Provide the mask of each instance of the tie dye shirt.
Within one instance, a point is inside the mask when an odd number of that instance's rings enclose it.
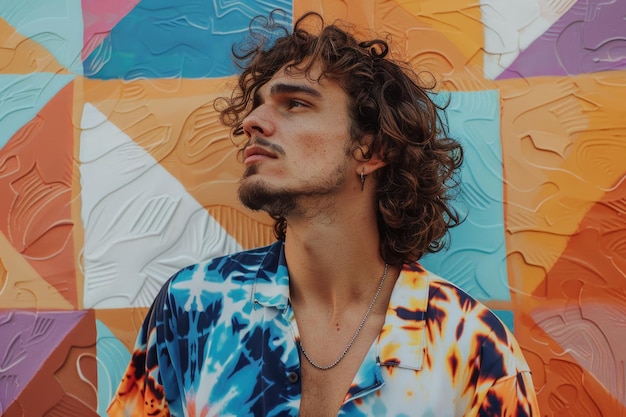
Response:
[[[181,270],[165,285],[153,304],[141,329],[131,361],[108,411],[111,416],[298,416],[301,391],[297,325],[289,301],[289,279],[281,241],[270,246],[227,256]],[[494,314],[457,287],[425,270],[418,264],[405,265],[394,287],[381,333],[372,345],[356,374],[339,412],[339,416],[539,416],[529,369],[513,336]]]

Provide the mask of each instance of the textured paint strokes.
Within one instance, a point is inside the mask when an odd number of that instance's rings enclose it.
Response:
[[[236,195],[236,186],[242,171],[241,163],[236,159],[237,145],[241,138],[231,138],[228,129],[221,125],[212,103],[216,98],[225,95],[228,88],[235,83],[235,79],[163,79],[159,80],[135,80],[128,82],[113,80],[86,80],[84,84],[84,97],[109,119],[112,123],[129,136],[185,187],[186,191],[203,206],[242,247],[254,247],[268,244],[274,239],[270,219],[266,214],[253,212],[242,207]]]
[[[103,79],[119,78],[126,79],[183,77],[190,78],[219,77],[234,74],[236,70],[229,57],[231,46],[245,37],[251,18],[257,15],[268,15],[276,5],[285,8],[284,20],[288,25],[291,20],[291,2],[283,1],[272,4],[261,2],[247,3],[239,2],[228,5],[217,2],[207,2],[203,0],[192,0],[175,4],[165,0],[143,0],[111,30],[101,43],[84,61],[84,73],[91,77]]]
[[[493,87],[490,82],[483,79],[482,68],[482,58],[483,44],[481,32],[480,10],[475,2],[456,0],[452,2],[438,2],[434,1],[416,2],[407,0],[400,3],[380,0],[336,2],[331,0],[305,0],[295,2],[294,13],[297,17],[309,10],[321,12],[330,21],[342,19],[354,24],[373,30],[374,34],[365,32],[361,35],[366,38],[390,34],[392,42],[394,57],[407,62],[418,72],[428,71],[441,81],[446,90],[455,91],[475,91]],[[424,74],[425,82],[430,83],[432,76]]]
[[[481,0],[482,20],[485,40],[484,61],[484,73],[486,78],[495,79],[526,49],[547,30],[575,4],[576,0],[553,1],[545,0],[527,0],[523,1],[509,0]],[[535,56],[531,64],[540,67],[546,63],[541,60],[537,61]]]
[[[480,49],[484,42],[483,27],[481,20],[481,8],[475,1],[461,0],[449,0],[443,3],[437,0],[424,0],[417,2],[413,0],[396,0],[397,5],[407,11],[412,16],[426,25],[431,32],[438,33],[449,40],[445,44],[461,53],[465,58],[465,62],[482,67]],[[415,29],[419,32],[423,32],[425,28]],[[388,25],[384,18],[381,23]],[[427,45],[434,50],[435,45]],[[451,55],[447,50],[446,56]]]
[[[502,120],[506,194],[507,235],[509,254],[522,254],[525,264],[534,265],[537,269],[520,269],[516,267],[508,270],[522,273],[512,272],[512,287],[530,294],[544,281],[545,275],[560,256],[570,235],[574,233],[588,209],[622,178],[626,161],[626,149],[622,138],[626,129],[626,110],[619,104],[626,91],[626,80],[621,73],[606,72],[596,75],[581,76],[574,78],[538,78],[524,81],[502,82],[501,89],[504,101]]]
[[[82,73],[82,66],[80,56],[80,52],[82,48],[82,20],[80,0],[30,0],[26,1],[0,0],[0,18],[4,19],[25,37],[41,45],[53,55],[59,63],[77,75]]]
[[[32,379],[24,379],[21,393],[2,415],[4,417],[44,416],[85,417],[95,417],[96,403],[97,375],[95,344],[96,336],[93,311],[75,311],[71,312],[45,312],[33,313],[33,329],[24,328],[22,333],[24,337],[30,336],[33,343],[43,341],[36,349],[44,349],[48,356],[41,363],[34,354],[33,359],[39,367]],[[49,333],[58,332],[58,343],[46,343],[42,338]]]
[[[563,15],[555,24],[524,50],[499,78],[522,77],[529,77],[545,75],[573,75],[619,69],[626,69],[626,8],[626,2],[619,0],[610,1],[594,0],[580,0]]]
[[[11,403],[16,399],[26,384],[38,370],[51,353],[85,314],[84,312],[48,312],[4,311],[0,314],[0,332],[3,336],[0,340],[0,357],[2,373],[0,373],[0,384],[6,388],[0,390],[0,405],[6,410]]]
[[[626,410],[626,354],[623,347],[626,343],[626,243],[626,182],[620,181],[587,213],[576,233],[572,235],[565,250],[546,278],[547,286],[544,301],[539,303],[529,298],[528,302],[535,306],[530,313],[537,326],[527,344],[539,362],[534,368],[546,367],[548,372],[543,378],[536,378],[537,387],[551,395],[559,395],[559,401],[547,401],[543,411],[558,415],[570,409],[575,415],[598,416],[622,415]],[[577,378],[572,378],[574,370],[581,375]]]
[[[140,0],[109,0],[105,1],[93,0],[82,0],[82,4],[83,24],[84,28],[83,35],[84,46],[81,52],[81,57],[84,59],[108,36],[112,28],[128,13],[133,9]]]
[[[0,180],[0,194],[4,196],[0,201],[0,213],[6,213],[0,220],[0,229],[17,252],[21,254],[46,281],[55,288],[74,306],[77,302],[75,275],[74,250],[72,242],[73,222],[71,218],[71,207],[74,145],[71,115],[73,84],[68,84],[49,101],[34,118],[20,129],[0,152],[0,165],[4,168]],[[21,84],[25,89],[27,84]]]
[[[72,310],[74,307],[61,293],[42,278],[28,261],[11,245],[2,232],[0,232],[0,306],[4,309],[51,309]]]
[[[461,193],[456,204],[457,209],[465,220],[461,225],[451,231],[449,248],[436,254],[426,256],[423,260],[423,264],[432,271],[449,279],[476,297],[486,300],[510,301],[510,297],[508,288],[504,234],[502,175],[502,157],[500,144],[499,103],[498,91],[483,91],[481,92],[451,93],[447,113],[451,136],[458,139],[464,147],[464,163],[461,173],[463,184]]]
[[[84,252],[85,274],[84,305],[89,307],[114,308],[137,306],[149,306],[164,282],[179,269],[204,259],[229,253],[242,248],[208,214],[162,166],[107,119],[92,105],[86,104],[83,112],[80,157],[81,162],[82,216],[85,227],[85,248]]]
[[[500,82],[503,101],[502,121],[505,177],[508,265],[516,319],[516,335],[530,358],[543,408],[556,414],[600,416],[618,415],[615,410],[624,410],[623,360],[621,349],[624,340],[615,332],[624,324],[618,313],[625,307],[624,287],[626,280],[623,249],[624,183],[626,172],[626,111],[620,103],[626,92],[626,79],[623,72],[605,72],[574,77],[536,78]]]
[[[0,17],[0,74],[25,74],[33,72],[68,73],[67,69],[61,65],[53,55],[41,45],[35,41],[19,33],[7,22]]]
[[[98,368],[98,413],[103,416],[106,415],[106,409],[110,400],[114,395],[117,387],[123,376],[126,369],[126,364],[131,360],[131,355],[129,351],[119,339],[101,322],[97,320],[97,327],[98,337],[97,346]]]
[[[64,87],[73,80],[73,75],[61,75],[46,73],[35,73],[24,75],[8,75],[0,74],[0,109],[0,150],[19,129],[28,122]]]
[[[133,308],[129,309],[102,309],[96,310],[97,341],[98,377],[98,408],[100,416],[105,416],[105,410],[112,397],[117,386],[121,380],[134,348],[137,335],[147,312],[148,308]]]

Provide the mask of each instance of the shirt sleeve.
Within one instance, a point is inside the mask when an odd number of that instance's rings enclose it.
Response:
[[[158,358],[163,355],[162,350],[167,348],[163,345],[158,343],[159,339],[163,333],[164,322],[163,318],[166,304],[168,300],[169,281],[161,290],[148,312],[138,335],[132,356],[110,405],[107,410],[108,415],[112,417],[141,417],[145,416],[158,417],[167,417],[172,416],[162,383],[162,377]]]
[[[535,391],[532,382],[530,371],[523,371],[514,376],[503,378],[496,381],[489,389],[479,410],[478,417],[540,417]]]

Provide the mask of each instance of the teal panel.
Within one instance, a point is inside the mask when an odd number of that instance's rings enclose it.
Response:
[[[96,348],[97,356],[98,388],[98,416],[107,417],[106,410],[120,382],[128,364],[131,358],[131,354],[120,340],[116,338],[106,325],[99,320],[96,320],[97,340]]]
[[[461,170],[462,180],[461,193],[454,206],[466,219],[461,225],[451,230],[449,247],[441,252],[425,256],[421,263],[428,269],[455,283],[473,296],[482,300],[510,300],[507,275],[503,199],[503,191],[502,152],[500,138],[500,129],[499,96],[497,91],[480,91],[478,92],[455,92],[450,95],[450,104],[447,110],[450,135],[460,141],[463,146],[465,159]]]
[[[81,51],[83,46],[83,26],[81,0],[0,0],[0,16],[15,28],[20,34],[35,41],[47,49],[57,60],[61,64],[77,75],[82,73]]]
[[[43,107],[64,87],[74,79],[74,75],[61,75],[49,73],[35,73],[24,75],[6,75],[0,74],[0,149],[4,147],[14,134],[25,124],[34,118]]]

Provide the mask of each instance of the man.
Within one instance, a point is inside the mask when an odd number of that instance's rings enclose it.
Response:
[[[146,318],[129,368],[108,411],[112,415],[149,416],[539,416],[529,369],[513,336],[492,312],[453,285],[425,270],[416,261],[425,253],[440,250],[447,230],[460,222],[449,203],[463,155],[458,143],[445,135],[439,107],[429,98],[430,90],[404,65],[390,61],[385,40],[361,42],[336,25],[324,26],[320,15],[308,14],[296,22],[292,34],[285,33],[268,48],[263,41],[234,55],[244,63],[236,92],[218,104],[223,122],[245,138],[241,153],[244,169],[239,191],[240,200],[251,209],[264,210],[274,218],[278,241],[270,246],[215,259],[183,269],[163,287]],[[316,35],[303,29],[310,20],[323,24]]]

